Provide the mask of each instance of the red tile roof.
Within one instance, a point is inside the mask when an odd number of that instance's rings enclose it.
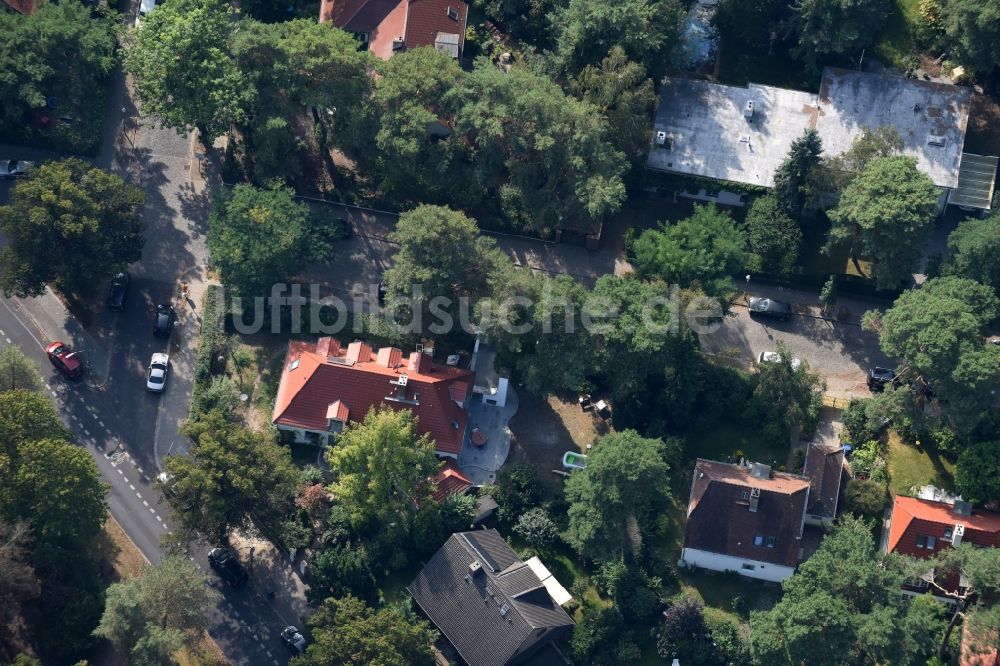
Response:
[[[406,26],[405,44],[408,49],[423,46],[434,46],[438,33],[455,34],[459,35],[459,53],[463,52],[468,10],[468,5],[460,0],[409,0],[409,8]],[[448,14],[449,7],[457,12],[458,18],[453,20]]]
[[[329,410],[339,401],[354,421],[362,421],[370,409],[386,405],[396,409],[410,409],[418,419],[417,432],[428,434],[435,442],[436,451],[443,455],[457,455],[461,448],[468,420],[467,410],[455,403],[464,402],[471,392],[473,373],[467,370],[435,364],[429,356],[414,351],[406,364],[398,367],[388,367],[379,360],[403,359],[401,350],[373,352],[371,346],[361,342],[352,342],[345,351],[337,341],[321,338],[319,342],[293,341],[289,344],[272,417],[274,424],[317,431],[327,431]],[[405,386],[397,385],[403,375],[408,378]]]
[[[30,15],[37,9],[36,0],[3,0],[0,3],[19,13],[26,15]]]
[[[953,504],[902,496],[895,496],[887,545],[888,552],[897,552],[927,559],[943,547],[950,547],[951,541],[943,539],[945,529],[960,524],[965,527],[962,541],[990,547],[1000,547],[1000,514],[975,509],[969,516],[955,515]],[[919,535],[935,537],[934,548],[917,548],[917,539]]]
[[[458,467],[453,460],[448,460],[433,479],[436,486],[434,497],[437,502],[441,502],[449,495],[462,493],[472,486],[473,482],[462,474]]]
[[[685,530],[684,547],[794,567],[798,562],[804,512],[810,486],[809,479],[801,476],[772,471],[767,479],[751,476],[751,469],[745,466],[698,459],[696,463]],[[744,498],[744,492],[759,488],[760,494],[756,511],[750,511],[749,500]],[[758,535],[764,538],[774,537],[774,547],[753,543]]]
[[[394,52],[392,46],[393,41],[402,36],[405,48],[414,48],[422,46],[434,46],[439,33],[458,35],[460,55],[464,47],[468,10],[468,5],[461,0],[322,0],[319,20],[355,33],[369,33],[369,49],[378,57],[388,59]],[[457,19],[452,19],[449,14],[449,8],[458,13]]]

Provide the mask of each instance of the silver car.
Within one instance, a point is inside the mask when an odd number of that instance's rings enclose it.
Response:
[[[153,353],[147,372],[146,385],[146,389],[151,392],[162,393],[165,388],[169,371],[169,356],[165,353]]]

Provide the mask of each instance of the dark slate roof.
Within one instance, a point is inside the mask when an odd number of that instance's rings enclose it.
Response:
[[[810,480],[810,496],[807,510],[809,514],[832,519],[836,514],[843,471],[844,455],[844,450],[842,446],[811,444],[808,449],[804,468],[805,474]]]
[[[538,578],[525,563],[521,562],[496,530],[481,530],[453,534],[430,560],[408,589],[420,607],[470,666],[503,666],[514,662],[523,649],[533,646],[535,633],[538,629],[572,627],[573,621],[550,596]],[[469,568],[475,561],[481,565],[474,573]]]
[[[771,471],[766,479],[752,476],[750,467],[698,459],[695,468],[685,530],[684,547],[793,567],[798,563],[804,511],[809,491],[809,480],[803,476]],[[750,511],[750,502],[743,497],[756,488],[760,493],[756,511]],[[766,545],[768,536],[775,538],[774,548]],[[754,540],[758,534],[764,539],[761,545],[755,545]]]

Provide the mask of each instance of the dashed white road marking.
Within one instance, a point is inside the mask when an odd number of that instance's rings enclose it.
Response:
[[[268,657],[269,658],[273,658],[273,656],[271,652],[265,649],[265,652]],[[263,644],[261,644],[262,646],[263,649]]]
[[[90,436],[90,433],[88,429],[87,428],[83,428],[84,433],[88,436]]]
[[[143,505],[147,507],[149,506],[148,501],[144,500],[143,501]]]
[[[142,499],[141,493],[137,492],[136,493],[137,498]]]
[[[149,510],[151,514],[155,515],[155,509],[151,507],[149,507]]]
[[[50,391],[51,395],[54,397],[58,397],[58,394],[54,391]]]
[[[117,467],[117,472],[122,475],[124,479],[123,470],[119,468],[118,468]]]
[[[234,609],[232,612],[236,618],[240,618],[240,613]]]
[[[10,337],[5,337],[6,341],[8,344],[12,344],[12,341]]]
[[[162,518],[159,516],[157,516],[157,521],[162,523]]]
[[[135,491],[135,487],[134,485],[130,483],[129,486],[130,489],[134,491]]]

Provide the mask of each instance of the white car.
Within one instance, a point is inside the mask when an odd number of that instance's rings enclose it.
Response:
[[[757,358],[757,363],[759,364],[781,362],[781,356],[778,352],[772,351],[766,351],[759,354]],[[798,371],[802,364],[801,360],[791,356],[790,364],[793,371]]]
[[[169,367],[169,356],[165,353],[153,353],[147,372],[146,387],[148,391],[160,393],[164,391],[168,377]]]
[[[26,176],[30,170],[34,168],[34,163],[29,161],[0,159],[0,180],[18,178]]]
[[[140,4],[135,21],[135,26],[137,29],[140,25],[142,18],[152,12],[155,7],[155,0],[140,0]]]

